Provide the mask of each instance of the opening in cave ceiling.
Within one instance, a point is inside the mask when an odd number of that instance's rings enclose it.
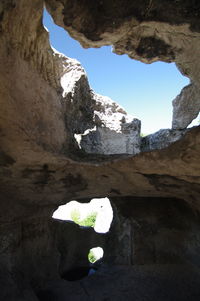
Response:
[[[119,104],[131,115],[141,120],[141,132],[144,136],[154,132],[160,129],[171,128],[172,118],[172,100],[180,93],[181,89],[189,83],[189,79],[181,74],[174,63],[156,62],[152,64],[147,64],[131,59],[126,55],[117,55],[112,52],[111,46],[106,46],[96,49],[84,49],[78,42],[71,38],[65,30],[54,23],[50,15],[44,9],[44,16],[43,20],[44,26],[49,30],[51,45],[58,51],[69,57],[74,58],[80,61],[88,76],[91,87],[95,91],[100,94],[109,96],[112,100]],[[192,125],[196,125],[195,121]]]

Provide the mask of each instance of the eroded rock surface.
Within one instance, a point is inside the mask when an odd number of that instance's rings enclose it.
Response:
[[[59,53],[54,50],[53,55],[58,57],[62,63],[62,70],[60,83],[63,89],[62,94],[66,125],[71,131],[71,145],[75,143],[74,136],[81,149],[88,153],[103,154],[135,154],[140,152],[140,134],[141,124],[139,120],[127,114],[125,110],[115,102],[108,97],[97,94],[90,88],[85,70],[77,60],[69,58]]]
[[[188,130],[180,130],[166,129],[162,129],[157,132],[146,136],[141,139],[141,151],[149,151],[159,149],[163,149],[169,146],[170,144],[175,142],[179,140],[184,136],[187,131]]]
[[[129,115],[127,113],[124,109],[109,98],[94,93],[94,99],[96,103],[95,107],[94,116],[96,127],[87,133],[82,135],[80,145],[87,153],[106,154],[104,155],[117,154],[136,154],[140,152],[140,148],[141,138],[140,139],[141,124],[140,120],[136,119]]]
[[[172,128],[180,130],[181,129],[185,129],[192,121],[194,119],[197,117],[200,110],[200,101],[199,103],[200,93],[199,88],[195,85],[187,85],[182,91],[173,101],[173,117]]]
[[[182,73],[190,78],[192,84],[183,90],[175,102],[173,128],[183,130],[198,113],[199,109],[200,64],[199,59],[200,38],[199,5],[197,1],[95,1],[27,0],[10,0],[0,2],[0,106],[0,264],[0,300],[57,300],[90,300],[119,300],[125,296],[127,300],[132,300],[134,295],[136,300],[199,300],[199,252],[200,168],[199,160],[200,146],[200,127],[188,130],[184,136],[177,134],[173,137],[174,131],[161,132],[161,137],[182,138],[170,144],[163,139],[164,148],[160,149],[155,135],[147,138],[150,151],[141,152],[135,156],[127,155],[107,155],[87,154],[80,151],[74,137],[95,126],[103,129],[101,115],[95,114],[97,102],[88,84],[84,71],[79,63],[54,52],[49,45],[48,34],[41,23],[44,3],[57,24],[63,27],[85,47],[96,47],[112,44],[116,53],[121,54],[126,53],[132,58],[148,63],[160,60],[167,62],[175,62]],[[100,237],[89,230],[83,230],[51,221],[51,215],[58,206],[74,199],[83,201],[102,196],[111,197],[116,208],[116,220],[107,236]],[[105,264],[100,268],[102,272],[72,284],[61,278],[70,269],[86,263],[86,249],[97,246],[97,242],[105,248]],[[133,124],[123,122],[121,129],[125,134]],[[135,198],[143,198],[143,202],[134,203]],[[138,140],[139,126],[137,122],[136,136]],[[77,77],[74,82],[72,76],[74,72]],[[126,266],[113,266],[120,264],[126,262]],[[190,110],[190,103],[197,105]]]

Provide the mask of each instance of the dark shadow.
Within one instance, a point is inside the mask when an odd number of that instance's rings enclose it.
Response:
[[[89,275],[90,267],[78,267],[71,269],[62,274],[62,278],[63,278],[68,281],[77,281],[86,277]]]
[[[42,291],[38,292],[37,296],[39,301],[55,301],[56,299],[56,297],[53,292],[49,290],[44,290],[46,291]]]

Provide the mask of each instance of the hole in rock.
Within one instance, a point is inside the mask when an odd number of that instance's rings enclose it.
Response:
[[[49,30],[51,45],[56,49],[69,57],[74,58],[81,62],[88,75],[91,86],[95,92],[104,95],[108,95],[114,101],[123,106],[128,113],[142,121],[142,127],[141,132],[143,136],[157,131],[162,128],[171,128],[172,114],[172,100],[180,93],[181,89],[189,83],[189,80],[181,74],[174,63],[168,63],[158,62],[151,64],[145,64],[135,60],[131,59],[126,55],[117,55],[112,53],[110,45],[96,49],[83,49],[78,42],[72,39],[63,28],[56,25],[45,9],[44,11],[43,25]]]
[[[86,227],[93,227],[97,233],[105,233],[109,231],[110,227],[113,217],[113,211],[110,202],[108,198],[94,198],[88,203],[80,203],[76,201],[72,201],[66,204],[59,207],[53,214],[52,218],[68,221],[72,221],[81,226]]]
[[[96,247],[91,249],[90,248],[88,255],[88,260],[90,263],[90,265],[89,266],[85,266],[77,267],[71,269],[63,273],[62,274],[62,278],[68,281],[77,281],[81,279],[91,275],[95,273],[97,270],[98,269],[96,265],[93,264],[103,257],[103,249],[100,247]]]
[[[104,253],[102,248],[100,247],[97,247],[90,249],[88,256],[88,258],[89,262],[93,264],[94,263],[100,259],[102,258]]]

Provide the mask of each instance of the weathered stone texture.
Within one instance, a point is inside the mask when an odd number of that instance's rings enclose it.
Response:
[[[179,140],[184,136],[187,131],[186,129],[184,130],[164,129],[162,129],[157,132],[146,136],[141,139],[141,151],[149,151],[158,149],[162,149],[168,147],[170,144],[175,142]]]
[[[191,84],[183,89],[179,95],[173,100],[173,117],[172,128],[180,130],[181,129],[185,129],[192,121],[194,119],[197,117],[200,110],[200,92],[199,88],[195,85]]]
[[[199,214],[191,209],[183,200],[166,198],[150,198],[119,197],[111,199],[117,209],[116,216],[112,226],[113,233],[109,233],[114,239],[110,238],[110,256],[115,255],[115,264],[143,265],[144,264],[181,264],[189,262],[199,266],[199,256],[198,252],[199,248]],[[123,257],[120,252],[124,252]],[[126,244],[127,248],[123,248]]]
[[[116,103],[109,98],[93,93],[93,97],[95,102],[94,113],[94,120],[96,127],[92,129],[80,136],[80,147],[88,153],[105,154],[105,155],[116,154],[136,154],[140,152],[140,142],[141,121],[127,114],[125,110]]]
[[[112,122],[106,119],[105,106],[98,103],[97,96],[90,88],[84,71],[78,62],[64,57],[51,49],[47,33],[42,24],[43,0],[11,0],[0,2],[0,198],[0,300],[42,300],[79,300],[134,300],[191,300],[199,301],[199,254],[200,166],[199,162],[200,144],[200,127],[189,129],[183,136],[184,130],[199,111],[200,64],[199,59],[200,40],[199,1],[138,1],[120,0],[114,1],[46,0],[45,4],[57,24],[63,27],[85,47],[98,47],[111,44],[117,54],[127,53],[129,57],[147,63],[158,61],[175,62],[182,73],[190,78],[191,82],[174,101],[173,130],[165,130],[144,138],[142,147],[145,151],[133,156],[129,154],[138,153],[139,121],[131,124],[129,120],[119,122],[114,134],[124,135],[125,142],[121,148],[126,154],[111,155],[87,153],[78,149],[74,134],[81,135],[94,126],[105,132],[106,127],[112,132]],[[86,200],[103,196],[111,197],[116,208],[115,220],[108,235],[101,237],[89,229],[82,231],[78,226],[50,221],[53,211],[60,205],[74,199]],[[105,248],[105,262],[96,274],[74,283],[62,279],[69,270],[86,264],[86,249],[97,246],[96,242]],[[126,119],[126,115],[123,109],[112,103],[108,110]],[[134,145],[127,140],[135,135]],[[111,134],[103,133],[106,138]]]

